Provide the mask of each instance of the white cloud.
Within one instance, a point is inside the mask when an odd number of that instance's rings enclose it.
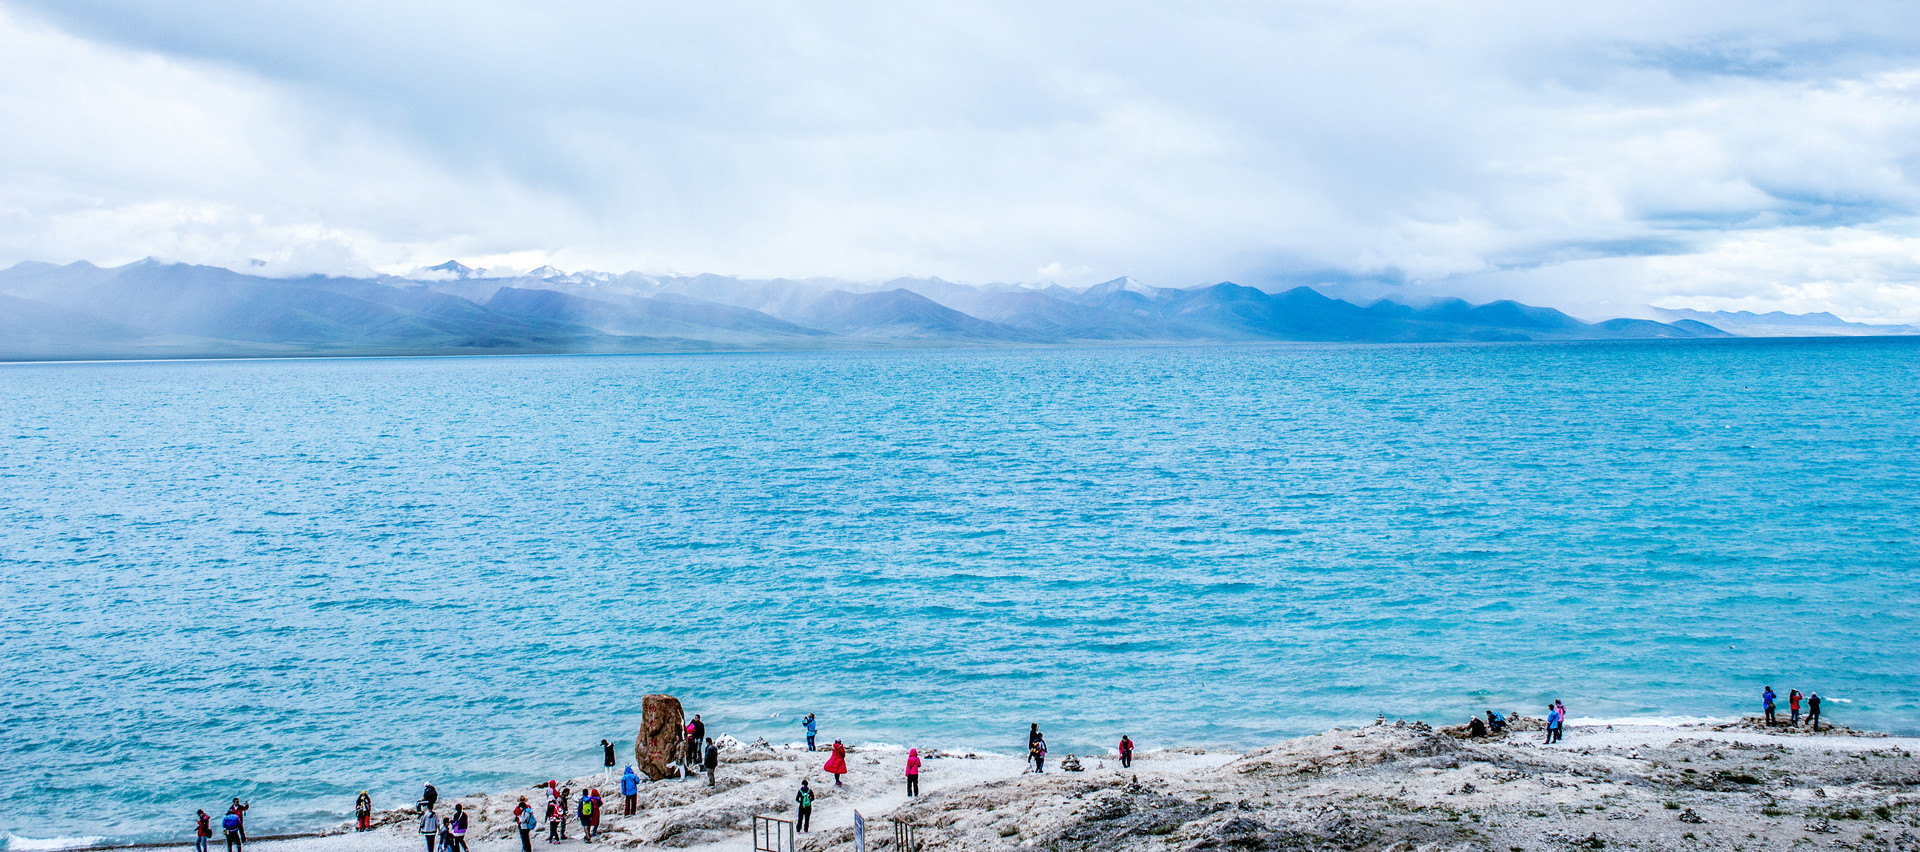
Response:
[[[883,278],[908,274],[986,281],[1048,277],[1081,284],[1129,273],[1160,284],[1334,280],[1621,311],[1643,303],[1808,306],[1875,319],[1919,315],[1908,225],[1920,211],[1920,42],[1903,3],[1483,4],[914,4],[909,6],[460,2],[263,4],[233,0],[114,0],[88,5],[0,0],[0,120],[36,133],[0,136],[0,258],[119,260],[149,254],[220,263],[258,256],[287,271],[368,266],[394,272],[456,256],[472,264]]]

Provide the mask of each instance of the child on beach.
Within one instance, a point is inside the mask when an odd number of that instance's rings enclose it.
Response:
[[[845,748],[840,740],[834,740],[831,756],[824,766],[824,770],[833,775],[835,786],[842,786],[841,776],[848,772]]]
[[[906,776],[907,794],[910,798],[919,795],[919,774],[921,766],[921,761],[916,748],[910,748],[907,756],[905,778]]]

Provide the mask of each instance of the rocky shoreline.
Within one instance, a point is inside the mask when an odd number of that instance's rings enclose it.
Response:
[[[894,849],[892,822],[911,824],[922,849],[955,852],[998,850],[1492,850],[1496,852],[1583,849],[1762,850],[1786,845],[1872,850],[1920,850],[1920,741],[1836,728],[1814,735],[1741,722],[1682,726],[1575,726],[1562,743],[1547,747],[1525,722],[1503,735],[1471,739],[1464,729],[1383,722],[1319,734],[1244,753],[1187,749],[1142,752],[1129,770],[1108,756],[1081,757],[1084,771],[1023,774],[1015,756],[929,752],[921,779],[925,795],[908,801],[902,788],[904,753],[889,749],[855,749],[846,786],[837,788],[818,769],[826,754],[759,744],[728,749],[715,789],[700,781],[670,779],[642,785],[636,816],[620,816],[620,797],[593,778],[573,780],[572,787],[601,786],[609,805],[599,845],[638,849],[751,850],[748,833],[755,815],[791,816],[798,781],[807,776],[818,790],[813,833],[800,835],[797,849],[818,852],[853,850],[852,811],[865,817],[867,849]],[[478,850],[519,849],[509,814],[519,795],[544,803],[532,790],[441,799],[463,803],[475,816],[470,842]],[[381,813],[376,831],[296,842],[314,847],[419,849],[410,811]]]

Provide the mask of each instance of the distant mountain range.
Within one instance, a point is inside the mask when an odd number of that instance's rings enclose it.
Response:
[[[1117,342],[1285,341],[1442,342],[1726,337],[1730,333],[1710,315],[1583,322],[1559,311],[1507,301],[1476,305],[1453,299],[1417,306],[1385,300],[1362,306],[1302,287],[1275,293],[1229,283],[1183,289],[1156,288],[1126,277],[1083,289],[1005,285],[973,286],[933,279],[901,279],[874,286],[838,281],[562,272],[548,267],[527,274],[498,275],[450,261],[403,276],[265,278],[223,268],[144,261],[113,268],[26,262],[0,272],[0,359],[240,357],[298,355],[625,352]]]

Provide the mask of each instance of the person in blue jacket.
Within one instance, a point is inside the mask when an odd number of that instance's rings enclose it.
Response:
[[[811,752],[816,750],[815,746],[815,742],[817,734],[817,726],[814,714],[809,713],[804,719],[803,723],[806,733],[807,750]]]
[[[624,799],[625,815],[630,816],[635,814],[637,807],[637,793],[639,785],[639,778],[633,767],[629,764],[626,768],[621,781],[621,788]]]
[[[1776,725],[1776,715],[1775,711],[1776,697],[1770,686],[1765,686],[1762,697],[1765,722],[1768,726]]]

